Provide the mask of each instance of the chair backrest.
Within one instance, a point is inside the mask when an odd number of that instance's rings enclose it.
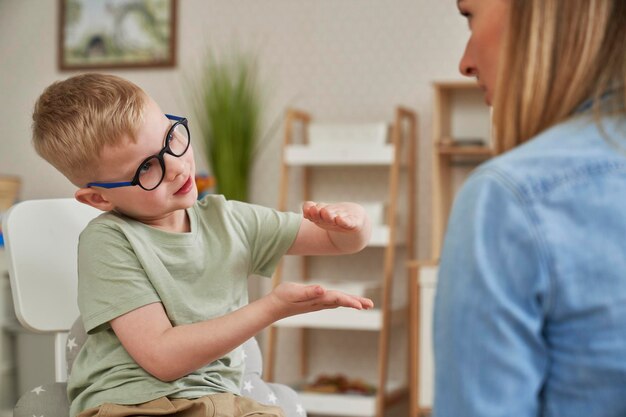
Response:
[[[69,198],[65,199],[31,200],[19,203],[12,207],[3,218],[3,228],[12,292],[17,318],[23,326],[32,331],[45,332],[68,331],[79,314],[77,303],[77,251],[79,235],[89,221],[102,212]]]
[[[62,199],[36,200],[23,201],[11,207],[2,219],[2,227],[16,316],[22,326],[34,332],[54,333],[54,373],[57,382],[64,382],[67,378],[67,370],[65,356],[65,347],[68,332],[79,315],[77,297],[78,272],[77,268],[78,246],[78,237],[89,221],[102,212],[70,198]]]
[[[3,217],[3,231],[12,293],[16,315],[20,323],[29,330],[39,332],[54,333],[58,335],[66,334],[79,315],[77,303],[77,251],[79,235],[89,221],[102,212],[68,197],[67,199],[32,200],[20,202],[12,207]],[[57,373],[57,379],[63,379],[65,367],[64,354],[64,339],[57,337],[55,359],[60,367]]]

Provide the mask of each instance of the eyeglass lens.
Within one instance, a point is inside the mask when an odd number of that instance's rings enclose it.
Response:
[[[174,156],[182,156],[186,151],[189,145],[190,140],[189,135],[188,129],[184,125],[180,124],[176,124],[171,134],[171,138],[169,142],[169,148],[171,152]]]
[[[139,170],[138,180],[141,187],[147,190],[151,190],[157,187],[161,182],[164,176],[164,168],[163,153],[161,153],[161,157],[153,156],[144,161]],[[178,123],[173,128],[169,136],[169,143],[165,145],[169,148],[169,153],[177,157],[182,156],[187,150],[189,146],[190,140],[188,129],[183,125]]]

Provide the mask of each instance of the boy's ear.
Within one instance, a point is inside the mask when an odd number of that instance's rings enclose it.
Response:
[[[77,189],[75,195],[75,199],[80,202],[91,206],[104,211],[111,211],[114,207],[112,203],[105,197],[99,189],[88,187]]]

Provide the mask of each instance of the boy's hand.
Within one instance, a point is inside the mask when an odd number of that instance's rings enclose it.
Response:
[[[307,201],[302,205],[303,217],[314,223],[319,227],[328,231],[341,232],[353,232],[362,230],[367,222],[367,215],[363,207],[358,204],[352,203],[338,203],[334,204],[318,203]]]
[[[274,289],[268,296],[276,310],[277,320],[293,315],[316,311],[324,309],[333,309],[339,307],[349,307],[359,310],[373,308],[373,302],[369,299],[348,294],[334,290],[328,290],[319,285],[310,285],[288,282],[283,282]]]
[[[296,237],[286,254],[295,255],[336,255],[356,253],[366,247],[371,237],[371,222],[364,208],[358,204],[348,202],[332,204],[318,203],[307,201],[302,205],[303,219]]]

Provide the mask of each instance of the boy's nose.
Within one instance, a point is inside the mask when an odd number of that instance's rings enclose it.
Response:
[[[169,154],[165,154],[164,156],[165,168],[166,166],[165,175],[167,180],[170,181],[182,174],[187,174],[188,169],[187,167],[188,163],[184,157],[185,156],[177,157]]]

